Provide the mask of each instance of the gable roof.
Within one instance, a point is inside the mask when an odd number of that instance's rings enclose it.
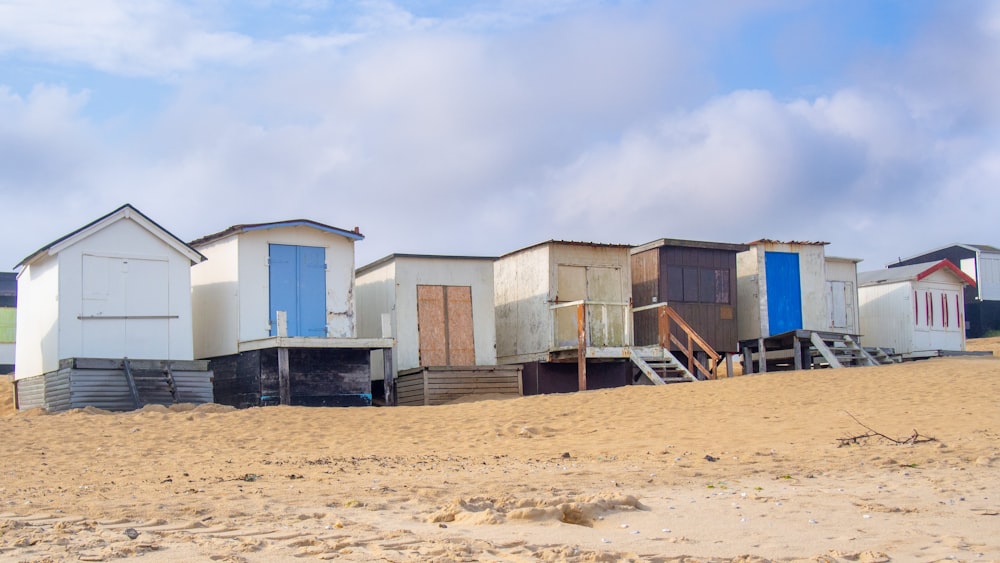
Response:
[[[859,286],[874,285],[907,281],[919,281],[940,270],[948,271],[965,284],[975,287],[977,283],[969,276],[950,261],[945,259],[937,262],[923,263],[858,273],[858,280]]]
[[[281,221],[251,224],[240,224],[232,226],[222,231],[204,236],[190,242],[190,246],[201,246],[229,236],[246,232],[260,230],[288,227],[304,226],[339,235],[355,241],[365,239],[356,226],[353,231],[343,229],[306,219],[293,219]]]
[[[193,263],[198,263],[204,261],[206,257],[189,245],[162,227],[130,204],[126,203],[117,209],[42,247],[21,261],[15,268],[26,266],[44,255],[53,255],[74,244],[104,229],[120,220],[131,220],[174,249],[185,256]]]

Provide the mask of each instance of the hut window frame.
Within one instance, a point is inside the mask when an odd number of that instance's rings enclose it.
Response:
[[[732,289],[730,281],[731,270],[722,268],[683,266],[667,266],[666,270],[667,280],[667,302],[716,304],[727,305],[732,304]]]

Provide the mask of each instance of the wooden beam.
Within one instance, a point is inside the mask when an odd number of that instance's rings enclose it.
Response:
[[[392,363],[392,348],[383,349],[383,365],[385,401],[385,406],[395,406],[396,402],[394,399],[395,376]]]
[[[796,337],[793,337],[793,366],[795,370],[802,370],[803,368],[801,349],[802,347],[800,339]]]
[[[585,303],[579,303],[577,307],[578,348],[578,383],[579,391],[585,391],[587,388],[586,365],[586,351],[587,347],[586,338],[586,307]]]
[[[826,360],[831,368],[841,368],[842,365],[820,335],[814,332],[811,336],[810,339],[813,345]]]
[[[727,372],[727,377],[734,377],[734,369],[733,354],[725,353],[725,357]]]
[[[742,346],[743,360],[743,371],[744,375],[752,374],[756,372],[754,370],[753,359],[753,352],[751,348],[747,346]]]
[[[758,345],[759,346],[758,353],[758,373],[767,373],[766,354],[766,349],[765,342],[764,338],[758,338]]]
[[[290,405],[291,397],[289,375],[289,360],[287,348],[278,348],[277,352],[278,364],[279,396],[279,404],[284,405]]]

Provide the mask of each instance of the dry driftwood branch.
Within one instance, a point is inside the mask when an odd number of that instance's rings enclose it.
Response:
[[[937,441],[933,437],[922,435],[914,428],[913,434],[908,437],[901,439],[896,439],[875,430],[869,426],[863,423],[848,411],[843,411],[850,417],[861,426],[868,430],[867,433],[837,439],[840,443],[838,447],[842,447],[854,444],[860,444],[862,440],[874,437],[881,437],[897,445],[902,445],[906,444],[911,445],[918,443]]]

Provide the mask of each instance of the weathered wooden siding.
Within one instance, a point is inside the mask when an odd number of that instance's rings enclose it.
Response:
[[[827,290],[826,294],[828,319],[826,331],[857,335],[860,331],[858,297],[857,260],[848,258],[826,257],[826,270]]]
[[[528,362],[522,366],[522,392],[524,396],[541,394],[576,392],[580,389],[576,363],[536,362]],[[622,387],[633,383],[633,364],[627,360],[620,361],[587,362],[587,390]]]
[[[501,364],[515,364],[537,360],[547,355],[552,337],[552,314],[549,308],[550,302],[555,300],[555,287],[549,284],[554,281],[549,268],[549,246],[541,245],[499,258],[494,264],[495,308],[497,348],[497,362]]]
[[[397,381],[398,405],[403,406],[432,405],[441,405],[462,397],[473,395],[506,395],[517,396],[521,395],[521,366],[500,366],[498,367],[426,367],[400,375]]]

